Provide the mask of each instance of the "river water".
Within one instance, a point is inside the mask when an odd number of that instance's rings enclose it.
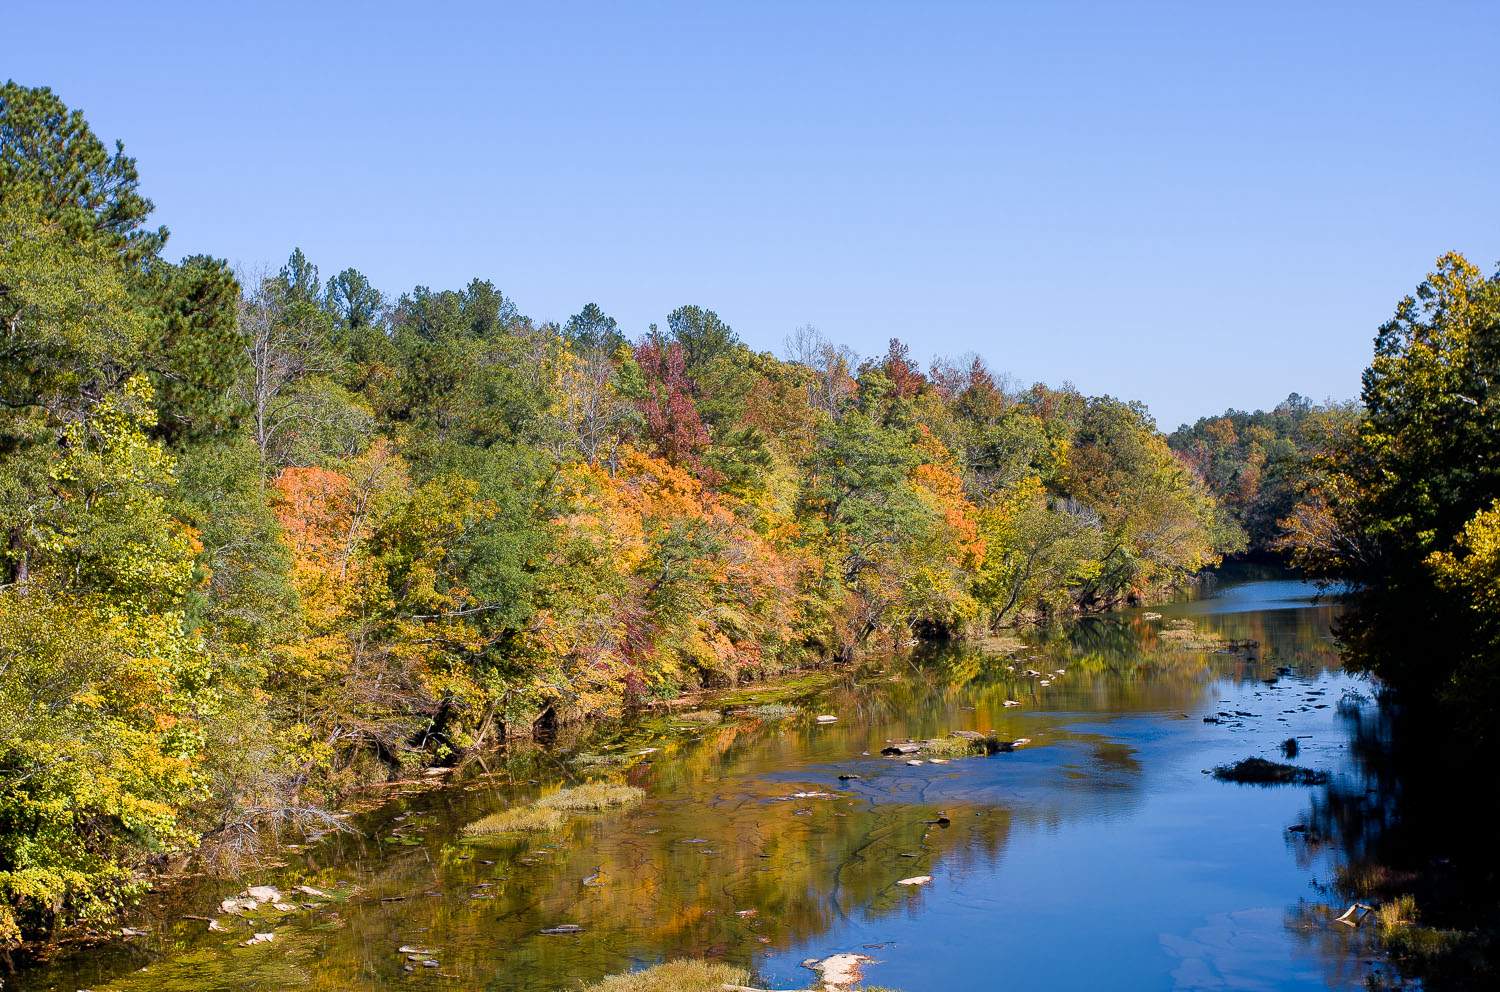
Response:
[[[579,762],[536,750],[450,786],[400,796],[336,834],[226,884],[207,882],[152,901],[132,923],[145,934],[74,951],[8,980],[22,990],[558,990],[673,957],[715,957],[749,966],[764,988],[805,988],[814,978],[802,962],[849,950],[870,956],[869,982],[905,990],[1358,989],[1372,964],[1364,934],[1330,921],[1338,845],[1319,842],[1331,791],[1360,796],[1368,783],[1350,739],[1374,706],[1369,685],[1342,672],[1329,629],[1339,607],[1298,581],[1231,582],[1193,601],[1087,620],[1036,638],[1014,658],[973,647],[891,658],[807,691],[795,716],[609,730],[587,747],[623,763]],[[646,800],[624,810],[575,816],[562,831],[483,847],[457,842],[461,825],[573,779],[622,779],[647,790]],[[1031,741],[1012,753],[914,765],[878,754],[889,740],[936,737],[968,728]],[[1299,741],[1297,763],[1333,773],[1332,785],[1260,787],[1218,782],[1207,770],[1252,755],[1278,759],[1288,737]],[[251,920],[217,914],[217,899],[250,884],[312,885],[332,898],[298,896],[291,912],[266,911]],[[1159,634],[1176,617],[1260,649],[1233,653],[1172,648]],[[429,949],[438,966],[413,966],[400,946]],[[220,916],[226,933],[184,915]],[[244,947],[253,932],[274,932],[273,941]],[[541,934],[564,923],[583,928],[573,935]],[[927,885],[896,884],[926,874]]]

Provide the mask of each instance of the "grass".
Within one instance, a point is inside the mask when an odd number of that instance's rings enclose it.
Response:
[[[567,820],[562,813],[552,809],[538,808],[533,805],[502,810],[484,817],[464,827],[462,833],[464,839],[478,839],[509,833],[540,833],[553,831],[561,827]]]
[[[704,709],[677,714],[672,717],[673,721],[707,725],[719,724],[722,720],[722,715],[719,711]]]
[[[1415,900],[1410,894],[1405,894],[1378,906],[1375,914],[1382,937],[1388,940],[1399,930],[1414,924],[1417,919],[1417,909]]]
[[[1198,630],[1192,622],[1184,619],[1170,620],[1158,634],[1161,641],[1168,646],[1190,650],[1205,650],[1216,649],[1224,643],[1223,639],[1215,634]]]
[[[763,704],[751,707],[743,711],[744,715],[769,720],[782,719],[794,716],[801,712],[800,707],[782,704]]]
[[[1222,781],[1261,785],[1290,784],[1317,785],[1326,783],[1329,779],[1327,772],[1271,761],[1257,757],[1250,757],[1230,765],[1219,766],[1213,770],[1213,776]]]
[[[640,801],[645,795],[644,790],[633,786],[611,783],[597,782],[560,790],[537,801],[534,806],[547,811],[597,811],[622,806]]]
[[[747,970],[723,963],[697,960],[677,960],[636,972],[610,976],[585,988],[583,992],[719,992],[725,984],[748,985],[751,978]]]
[[[950,736],[933,740],[925,744],[922,753],[929,756],[944,758],[958,758],[987,753],[984,740],[955,736]]]
[[[583,992],[721,992],[723,985],[748,986],[751,978],[748,971],[725,963],[683,958],[639,971],[610,976],[584,987]],[[868,986],[863,988],[863,992],[899,992],[890,988]]]

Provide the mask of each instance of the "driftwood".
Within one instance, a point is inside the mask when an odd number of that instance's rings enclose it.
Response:
[[[1357,928],[1367,915],[1373,912],[1373,908],[1365,904],[1356,902],[1350,905],[1348,909],[1340,916],[1336,918],[1335,922],[1342,923],[1353,928]]]

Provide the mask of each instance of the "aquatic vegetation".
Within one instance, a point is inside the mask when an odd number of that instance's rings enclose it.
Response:
[[[750,973],[742,968],[718,962],[685,959],[664,963],[641,971],[611,976],[585,987],[584,992],[720,992],[725,985],[747,986],[750,980]]]
[[[646,796],[645,791],[637,787],[616,783],[596,782],[560,790],[538,800],[534,805],[541,810],[554,811],[599,811],[638,802]]]
[[[1233,764],[1220,766],[1213,770],[1213,776],[1222,781],[1261,785],[1284,784],[1320,785],[1329,782],[1328,772],[1268,760],[1257,757],[1249,757]]]
[[[677,714],[672,717],[674,721],[708,725],[716,724],[722,722],[722,714],[715,710],[703,709]]]
[[[1216,650],[1225,644],[1224,639],[1216,634],[1198,629],[1190,620],[1176,619],[1167,622],[1158,635],[1161,641],[1167,646],[1186,650]]]
[[[752,706],[740,712],[745,715],[761,719],[772,720],[788,718],[800,713],[801,709],[795,706],[775,703]]]
[[[557,830],[566,822],[566,818],[561,811],[532,805],[503,810],[489,815],[464,827],[462,833],[464,839],[482,838],[511,833],[541,833]]]
[[[952,758],[975,756],[991,753],[984,737],[969,737],[953,735],[924,742],[922,753],[933,757]]]

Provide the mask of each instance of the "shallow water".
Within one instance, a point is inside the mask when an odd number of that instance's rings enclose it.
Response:
[[[1008,669],[1006,659],[974,648],[892,659],[819,691],[800,715],[777,721],[738,719],[678,734],[614,775],[648,790],[647,800],[627,810],[578,816],[561,833],[486,847],[455,842],[464,822],[589,773],[544,755],[515,763],[504,773],[401,799],[359,821],[360,834],[331,838],[239,883],[310,884],[336,895],[322,906],[245,921],[223,916],[230,933],[208,933],[201,916],[241,885],[200,886],[144,910],[145,936],[77,952],[11,980],[23,990],[529,989],[572,989],[599,976],[680,956],[713,956],[749,965],[766,988],[805,987],[813,977],[801,962],[845,950],[871,955],[868,980],[912,992],[999,987],[1016,990],[1360,988],[1369,963],[1357,935],[1317,914],[1335,868],[1332,855],[1289,828],[1315,820],[1323,788],[1238,786],[1215,781],[1205,770],[1252,754],[1279,759],[1282,740],[1299,738],[1299,764],[1329,770],[1345,792],[1364,784],[1348,743],[1356,709],[1370,707],[1368,685],[1339,671],[1329,627],[1337,609],[1301,582],[1225,583],[1209,597],[1155,609],[1230,638],[1259,640],[1254,656],[1167,649],[1142,611],[1081,622],[1038,642],[1008,663],[1053,674],[1051,686]],[[1032,741],[1014,753],[916,765],[878,755],[887,740],[940,736],[964,728]],[[408,970],[401,944],[430,948],[440,966]],[[272,943],[240,947],[253,931],[273,931]],[[549,937],[541,929],[576,923],[583,933]],[[896,881],[930,874],[927,886],[897,886]],[[815,724],[814,713],[837,714],[836,724]]]

